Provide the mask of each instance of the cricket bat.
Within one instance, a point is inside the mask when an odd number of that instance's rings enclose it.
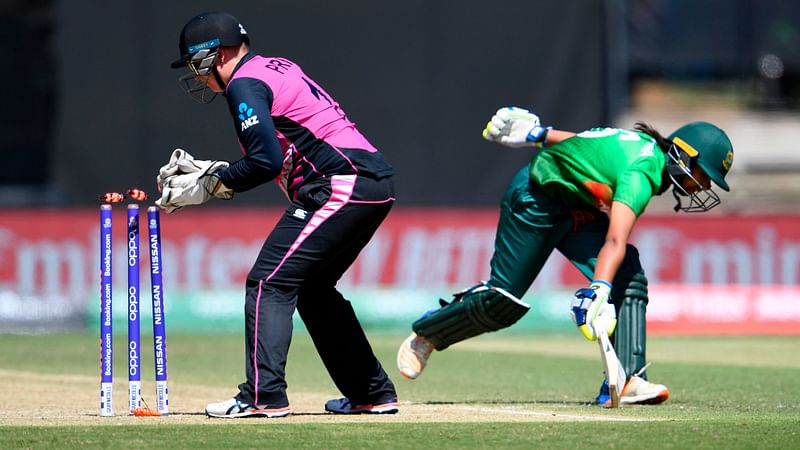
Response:
[[[625,371],[620,362],[606,332],[600,331],[597,341],[599,345],[604,370],[609,387],[609,391],[611,399],[611,407],[616,408],[620,407],[620,397],[626,382],[627,378]]]

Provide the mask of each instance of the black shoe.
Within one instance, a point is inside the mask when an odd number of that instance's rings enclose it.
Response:
[[[334,414],[394,414],[399,411],[397,397],[391,397],[385,398],[373,404],[361,404],[357,405],[352,403],[351,400],[346,398],[333,399],[326,402],[325,406],[325,410]]]

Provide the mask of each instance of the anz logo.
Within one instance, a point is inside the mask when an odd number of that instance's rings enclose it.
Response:
[[[238,109],[239,113],[238,117],[241,122],[241,131],[244,131],[250,127],[259,123],[257,115],[253,115],[253,109],[247,105],[247,103],[243,102],[239,104]]]

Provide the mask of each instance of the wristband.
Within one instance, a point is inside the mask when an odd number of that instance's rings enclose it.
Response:
[[[526,141],[541,144],[545,143],[547,135],[549,131],[552,127],[544,127],[537,125],[531,129],[526,137]]]
[[[591,284],[590,283],[590,288],[591,288],[597,291],[605,292],[606,294],[610,294],[612,287],[611,283],[609,283],[603,280],[593,280]]]

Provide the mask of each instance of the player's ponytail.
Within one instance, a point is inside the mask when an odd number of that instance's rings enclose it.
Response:
[[[669,150],[672,145],[671,141],[661,135],[658,131],[648,124],[639,120],[634,126],[634,130],[644,133],[650,136],[656,140],[657,144],[662,151],[666,154]]]

